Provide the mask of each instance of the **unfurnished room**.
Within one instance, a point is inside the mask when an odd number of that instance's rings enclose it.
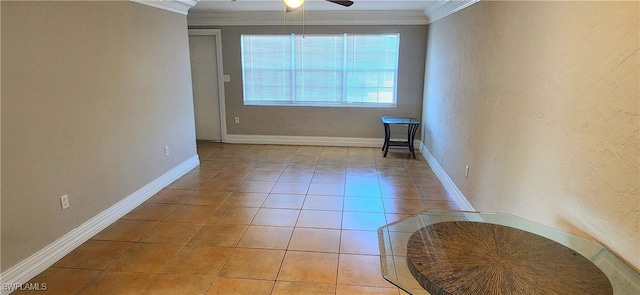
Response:
[[[426,294],[640,294],[640,1],[501,1],[255,0],[1,1],[0,11],[0,295],[9,294]]]

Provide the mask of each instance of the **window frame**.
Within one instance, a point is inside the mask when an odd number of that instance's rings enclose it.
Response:
[[[342,107],[371,108],[393,108],[397,107],[398,99],[398,82],[400,58],[400,33],[360,34],[351,34],[347,33],[333,34],[329,33],[323,34],[307,34],[303,35],[291,33],[283,36],[290,36],[292,50],[290,54],[291,63],[289,68],[283,68],[283,70],[290,71],[291,75],[290,90],[283,89],[285,93],[290,92],[290,100],[285,101],[279,100],[247,100],[245,93],[247,93],[245,69],[245,48],[244,36],[267,36],[282,37],[284,34],[258,34],[254,33],[246,34],[242,33],[240,37],[241,53],[241,69],[242,75],[243,105],[250,106],[283,106],[306,107]],[[348,78],[348,69],[347,62],[348,50],[347,45],[349,36],[395,36],[397,41],[396,48],[395,67],[393,75],[393,101],[389,103],[381,102],[350,102],[346,100],[348,89],[346,85]],[[341,36],[343,39],[343,49],[342,47],[343,62],[341,72],[343,82],[343,86],[338,91],[342,93],[342,101],[333,102],[311,101],[303,101],[297,100],[296,93],[296,59],[298,56],[296,53],[296,38],[304,38],[308,36]],[[378,73],[383,73],[381,69]]]

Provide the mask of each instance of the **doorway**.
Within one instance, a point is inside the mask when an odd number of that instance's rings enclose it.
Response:
[[[196,135],[196,140],[203,140],[224,142],[226,132],[224,104],[224,87],[222,61],[221,38],[221,31],[218,29],[189,29],[189,44],[192,78],[194,111]]]

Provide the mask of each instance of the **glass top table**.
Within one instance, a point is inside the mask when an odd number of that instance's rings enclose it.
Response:
[[[382,227],[378,230],[382,272],[384,278],[411,294],[628,294],[640,294],[640,274],[605,247],[593,241],[573,235],[509,214],[438,210],[427,210]]]

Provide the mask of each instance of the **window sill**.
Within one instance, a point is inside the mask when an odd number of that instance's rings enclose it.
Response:
[[[285,107],[313,107],[346,108],[395,108],[397,104],[393,103],[384,103],[386,104],[378,103],[351,103],[347,104],[341,103],[311,103],[313,102],[305,103],[299,103],[277,102],[248,102],[244,101],[242,105],[249,106],[262,106]]]

